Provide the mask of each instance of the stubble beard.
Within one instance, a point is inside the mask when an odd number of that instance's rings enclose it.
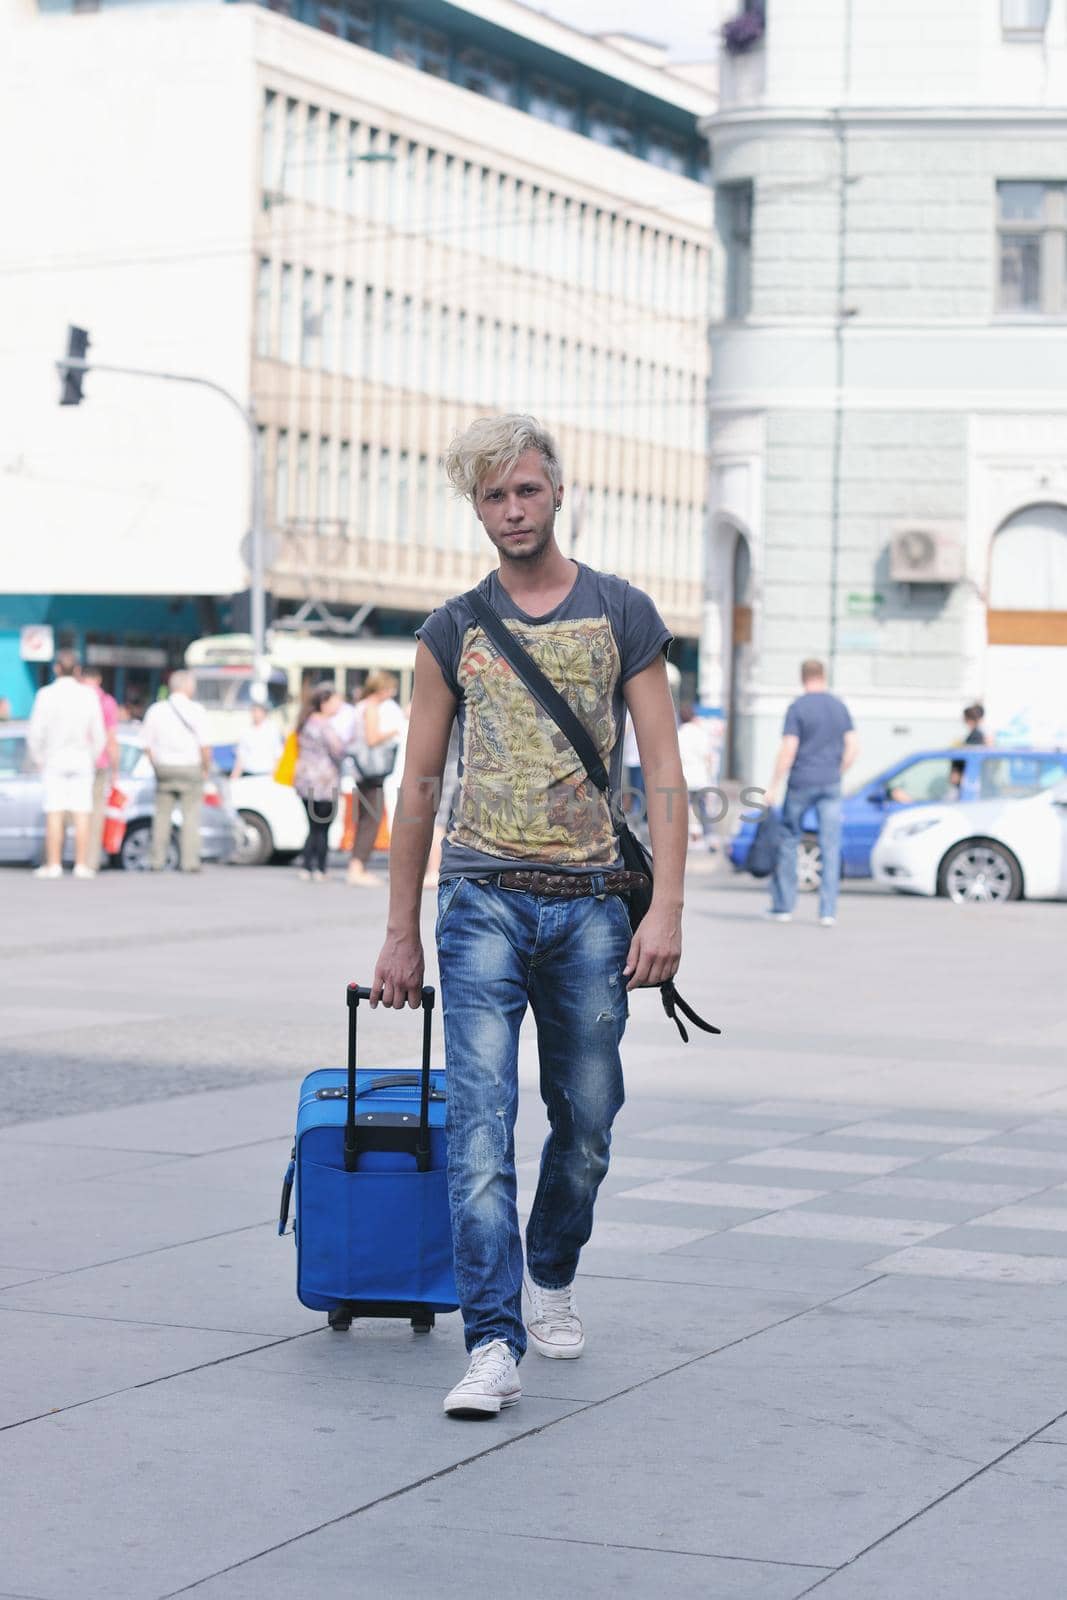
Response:
[[[543,557],[553,536],[554,518],[548,524],[534,530],[530,538],[531,542],[520,548],[514,546],[504,533],[492,539],[502,561],[509,561],[516,564],[534,562]]]

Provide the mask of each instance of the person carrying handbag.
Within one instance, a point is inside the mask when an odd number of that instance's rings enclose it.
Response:
[[[378,833],[384,809],[384,783],[394,770],[405,719],[396,698],[399,686],[397,678],[386,671],[377,670],[367,674],[356,706],[352,733],[348,749],[356,768],[356,829],[346,880],[349,885],[359,887],[380,887],[383,881],[367,870]]]
[[[419,928],[421,889],[452,724],[459,721],[460,781],[442,851],[436,928],[448,1074],[448,1163],[456,1279],[471,1365],[444,1402],[446,1414],[461,1417],[492,1415],[522,1396],[517,1367],[530,1343],[542,1357],[574,1360],[586,1345],[573,1287],[579,1256],[592,1231],[594,1199],[608,1166],[612,1122],[624,1099],[620,1051],[631,988],[660,985],[666,1007],[680,956],[687,806],[665,658],[671,636],[649,597],[626,582],[565,557],[553,527],[565,493],[556,443],[531,417],[509,415],[477,420],[449,448],[445,463],[454,488],[468,498],[500,561],[472,594],[448,600],[420,629],[398,825],[392,846],[388,924],[371,987],[371,1004],[419,1006],[424,964]],[[514,1137],[519,1029],[528,1005],[537,1022],[541,1090],[550,1126],[524,1248],[517,1217]],[[654,885],[636,840],[615,825],[610,794],[620,786],[625,709],[633,719],[649,796],[649,822],[656,867]],[[527,677],[493,637],[498,630],[515,638],[536,669]],[[627,900],[645,892],[638,916]]]

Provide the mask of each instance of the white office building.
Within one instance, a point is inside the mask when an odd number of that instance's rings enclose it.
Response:
[[[859,726],[868,771],[903,752],[960,738],[962,706],[984,699],[990,731],[1007,742],[1067,742],[1067,0],[768,0],[763,37],[722,63],[720,106],[705,124],[712,145],[717,231],[725,259],[712,326],[710,585],[703,643],[704,693],[736,711],[731,762],[737,775],[765,782],[802,657],[824,657]]]
[[[59,408],[55,366],[70,322],[89,330],[96,361],[205,376],[256,410],[266,466],[270,590],[276,610],[362,618],[370,632],[408,632],[427,610],[486,570],[487,548],[469,509],[447,495],[438,462],[447,439],[475,415],[499,408],[531,410],[559,434],[570,490],[561,535],[566,550],[648,587],[681,641],[679,663],[693,688],[701,621],[710,210],[701,119],[715,103],[701,83],[665,68],[657,52],[632,41],[593,39],[510,0],[258,5],[7,0],[0,77],[0,113],[9,178],[0,261],[0,520],[5,538],[4,598],[0,606],[0,691],[27,698],[34,679],[18,660],[19,627],[47,621],[118,666],[134,651],[169,660],[188,638],[230,621],[229,596],[246,591],[250,472],[245,422],[219,395],[190,386],[90,372],[82,406]]]

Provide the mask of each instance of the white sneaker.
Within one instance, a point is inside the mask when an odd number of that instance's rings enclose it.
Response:
[[[782,923],[789,923],[792,919],[792,913],[788,912],[781,912],[770,909],[765,909],[762,914],[764,920]]]
[[[34,870],[34,878],[53,880],[61,878],[63,874],[61,866],[41,865]]]
[[[300,881],[310,881],[312,876],[311,872],[307,869],[302,867],[297,871],[297,876]]]
[[[819,919],[819,925],[823,927],[833,927],[836,923],[836,916],[821,916]]]
[[[94,879],[96,876],[96,870],[83,865],[74,865],[72,876],[76,879],[84,880],[89,879]]]
[[[464,1418],[478,1418],[497,1414],[501,1409],[518,1403],[522,1393],[516,1363],[509,1348],[502,1340],[495,1340],[472,1351],[469,1367],[464,1377],[447,1396],[444,1402],[444,1414]]]
[[[533,1283],[528,1274],[523,1275],[523,1308],[524,1320],[531,1345],[542,1356],[557,1359],[577,1359],[583,1353],[585,1341],[583,1327],[576,1307],[573,1283],[558,1289],[543,1288]]]

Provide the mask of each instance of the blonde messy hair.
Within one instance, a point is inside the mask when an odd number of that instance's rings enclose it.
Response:
[[[506,474],[513,470],[521,456],[532,449],[538,452],[554,492],[558,492],[562,479],[562,470],[556,442],[534,417],[523,414],[503,414],[476,419],[448,445],[444,460],[445,469],[456,493],[474,504],[480,486],[489,478]]]

